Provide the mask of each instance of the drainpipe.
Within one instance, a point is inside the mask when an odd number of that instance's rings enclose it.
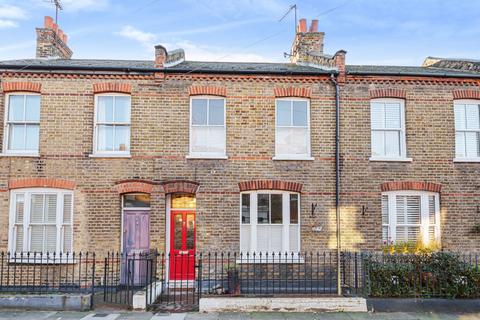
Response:
[[[336,75],[332,73],[330,78],[335,87],[335,117],[336,123],[335,128],[335,175],[336,173],[335,182],[335,197],[336,219],[337,252],[337,293],[339,296],[342,295],[341,281],[341,241],[340,208],[340,99],[339,86],[336,77]]]

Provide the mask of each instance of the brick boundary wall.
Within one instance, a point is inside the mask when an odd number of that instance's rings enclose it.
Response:
[[[41,84],[39,83],[27,82],[3,82],[2,84],[2,88],[4,93],[20,91],[29,92],[33,92],[40,93],[41,91]]]
[[[409,190],[429,191],[432,192],[440,193],[443,185],[429,182],[409,181],[401,181],[399,182],[388,182],[381,184],[380,188],[382,192],[390,191]]]
[[[76,183],[72,181],[68,180],[53,178],[21,178],[19,179],[10,179],[8,185],[9,189],[27,188],[36,187],[55,188],[72,190],[76,188]]]
[[[238,184],[240,192],[246,191],[257,190],[280,190],[296,192],[301,192],[303,186],[301,183],[285,181],[273,180],[254,180],[250,181],[246,181],[240,182]]]

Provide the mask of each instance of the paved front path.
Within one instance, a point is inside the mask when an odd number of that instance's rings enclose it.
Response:
[[[147,312],[113,312],[110,310],[104,312],[100,311],[90,312],[26,312],[0,311],[0,319],[31,320],[137,320],[231,320],[314,320],[340,320],[344,319],[349,320],[366,320],[368,319],[381,320],[476,320],[480,319],[480,313],[474,314],[455,314],[401,313],[225,313],[219,314],[215,313],[207,314],[196,313],[180,314],[154,314]]]

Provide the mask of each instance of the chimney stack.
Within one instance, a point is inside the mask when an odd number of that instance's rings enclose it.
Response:
[[[166,62],[168,54],[166,48],[161,45],[156,45],[155,48],[155,68],[163,68]]]
[[[53,20],[53,18],[47,15],[44,20],[44,26],[41,28],[36,28],[37,37],[36,50],[36,58],[47,58],[66,59],[70,59],[73,53],[67,45],[67,37],[64,33]]]
[[[294,41],[292,45],[291,55],[290,59],[292,63],[298,63],[307,62],[310,60],[309,56],[323,56],[323,50],[324,32],[318,32],[318,20],[312,20],[310,27],[307,32],[307,23],[306,19],[300,19]]]

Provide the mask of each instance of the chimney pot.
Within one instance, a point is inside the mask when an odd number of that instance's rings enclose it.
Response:
[[[168,53],[167,52],[166,48],[161,45],[156,45],[155,48],[155,67],[158,68],[163,68],[164,65],[166,61]]]
[[[307,31],[307,26],[306,19],[303,18],[299,20],[298,31],[299,32],[303,32],[303,33]]]
[[[318,21],[319,20],[315,19],[313,20],[312,21],[310,27],[309,32],[318,32]]]
[[[54,23],[53,18],[49,16],[45,16],[44,21],[44,28],[51,29],[53,29],[53,25]]]

